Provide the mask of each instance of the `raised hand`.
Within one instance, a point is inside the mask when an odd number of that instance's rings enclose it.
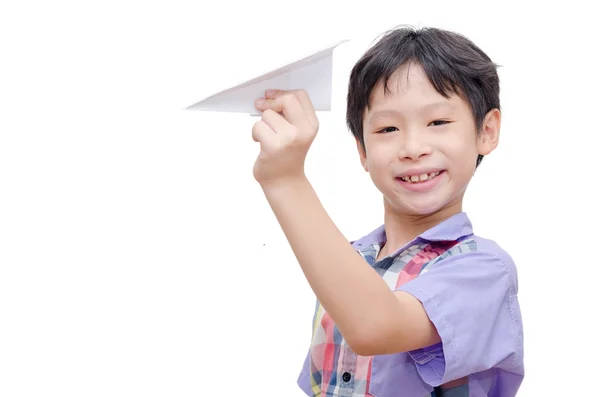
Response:
[[[281,90],[266,90],[264,98],[256,99],[255,108],[263,112],[261,119],[254,124],[252,131],[252,136],[255,141],[260,143],[260,153],[255,163],[253,172],[255,178],[262,186],[284,182],[289,179],[304,177],[304,164],[307,153],[318,131],[319,125],[313,105],[306,91],[302,90],[285,91]]]

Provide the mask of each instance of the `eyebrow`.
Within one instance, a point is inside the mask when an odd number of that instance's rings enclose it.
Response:
[[[377,110],[372,113],[367,117],[366,122],[368,123],[373,121],[379,118],[390,116],[395,117],[401,117],[403,114],[403,112],[396,109],[391,108],[387,109],[383,109],[378,111]],[[443,101],[435,102],[420,107],[418,111],[421,113],[432,110],[438,108],[442,108],[453,109],[449,102]]]

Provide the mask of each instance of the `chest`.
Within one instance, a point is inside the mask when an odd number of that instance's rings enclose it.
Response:
[[[311,381],[314,390],[318,390],[321,396],[372,396],[371,392],[377,385],[373,383],[373,371],[378,371],[373,365],[373,357],[358,356],[349,348],[340,332],[332,319],[318,302],[313,320],[313,335],[310,354],[310,365]],[[403,284],[417,277],[427,270],[427,266],[443,256],[446,251],[457,243],[451,242],[435,244],[416,244],[407,248],[397,255],[376,260],[380,247],[375,245],[359,252],[365,260],[381,277],[391,290],[395,290]],[[409,372],[414,370],[414,366],[406,359],[406,370],[399,370],[409,378],[415,378]]]

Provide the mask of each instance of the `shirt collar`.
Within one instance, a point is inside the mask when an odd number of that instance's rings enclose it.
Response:
[[[473,229],[470,220],[465,212],[461,212],[450,217],[424,232],[407,245],[410,245],[418,239],[428,241],[456,241],[462,238],[473,234]],[[381,244],[386,242],[385,224],[365,236],[351,243],[353,247],[360,250],[365,249],[375,244]]]

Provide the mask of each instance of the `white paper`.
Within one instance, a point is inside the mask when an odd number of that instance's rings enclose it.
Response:
[[[321,50],[296,61],[208,97],[188,107],[188,110],[234,112],[247,113],[251,115],[261,115],[254,105],[255,100],[264,96],[264,92],[268,89],[280,89],[284,90],[297,89],[305,89],[314,105],[316,111],[331,111],[332,85],[333,53],[336,47],[349,40],[342,40]]]

